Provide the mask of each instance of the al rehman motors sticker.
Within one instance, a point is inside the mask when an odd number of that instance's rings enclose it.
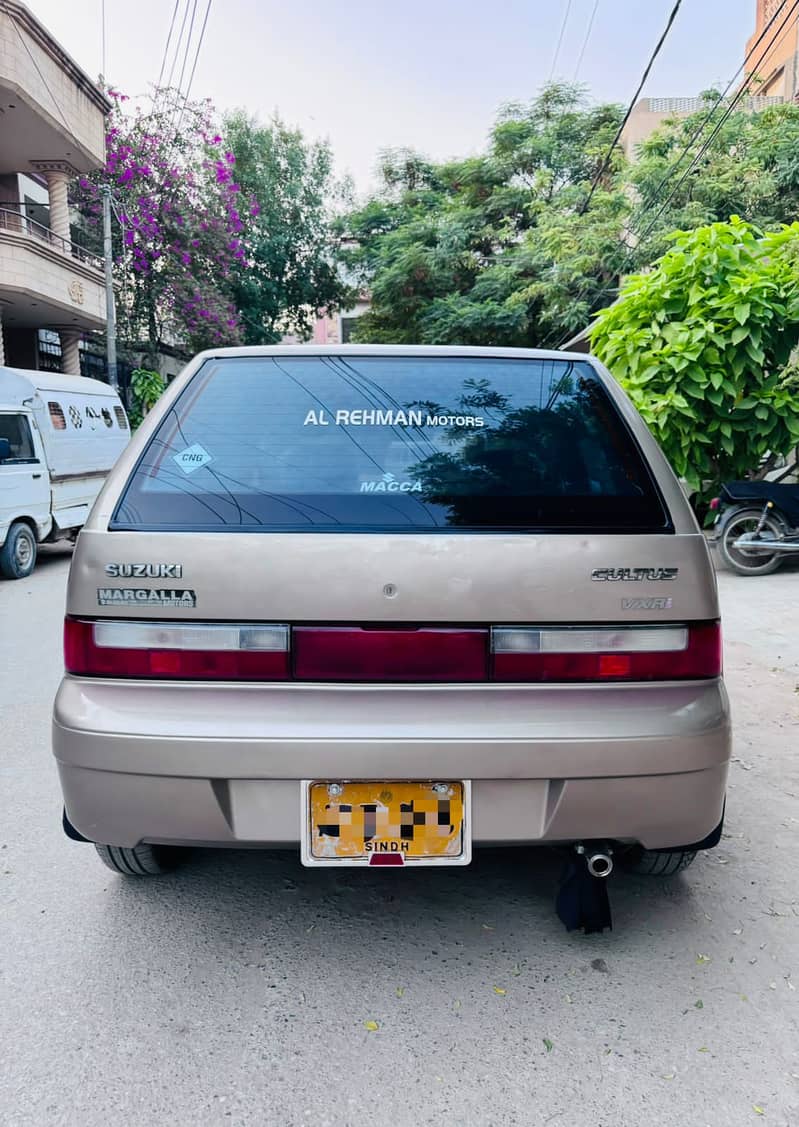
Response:
[[[192,608],[196,606],[196,594],[195,590],[166,589],[127,588],[97,588],[98,606],[136,605],[145,604],[151,606]]]

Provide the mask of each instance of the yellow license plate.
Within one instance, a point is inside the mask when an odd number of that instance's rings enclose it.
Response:
[[[303,803],[304,825],[302,859],[306,865],[362,865],[391,867],[417,863],[440,865],[467,865],[471,858],[468,782],[418,781],[337,781],[307,781],[303,783]]]

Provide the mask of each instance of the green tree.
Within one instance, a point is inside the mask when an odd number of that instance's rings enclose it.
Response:
[[[726,101],[717,106],[718,96],[711,90],[704,95],[705,107],[686,118],[669,120],[638,147],[637,160],[630,168],[630,179],[638,199],[631,221],[633,228],[641,233],[651,226],[652,230],[636,251],[638,263],[650,262],[665,250],[670,232],[691,229],[737,215],[763,229],[774,229],[799,217],[799,104],[774,105],[753,113],[739,108],[728,117],[700,162],[684,177],[701,142],[695,141],[688,156],[671,172],[688,143],[705,122],[700,139],[708,138],[728,106]],[[664,200],[675,187],[674,196],[659,216]]]
[[[301,132],[287,128],[278,117],[264,126],[240,110],[225,119],[226,141],[235,157],[236,178],[244,194],[251,200],[244,239],[245,256],[232,274],[232,295],[243,324],[244,341],[250,345],[278,342],[284,333],[309,334],[317,311],[338,307],[350,297],[337,265],[338,242],[332,227],[330,205],[343,190],[333,182],[331,149],[327,143],[306,141]]]
[[[440,165],[404,149],[384,154],[379,194],[347,218],[346,231],[357,247],[347,258],[371,292],[372,310],[358,321],[357,338],[365,341],[529,345],[555,341],[563,332],[585,324],[593,310],[600,307],[627,253],[622,237],[630,202],[622,187],[623,155],[617,150],[588,210],[581,215],[581,207],[621,118],[616,105],[589,106],[580,86],[553,83],[530,104],[506,106],[493,129],[486,154]]]
[[[745,477],[766,454],[785,454],[799,442],[799,381],[788,361],[799,340],[799,222],[766,234],[735,216],[727,223],[717,223],[674,235],[672,247],[650,272],[630,277],[616,302],[599,315],[591,335],[592,350],[612,370],[650,427],[677,473],[686,479],[691,489],[701,493],[706,484]]]
[[[113,228],[118,324],[121,344],[135,350],[144,342],[148,367],[156,367],[161,342],[170,339],[194,350],[215,345],[240,343],[240,327],[230,293],[230,270],[243,257],[240,189],[234,178],[234,158],[218,130],[213,109],[208,101],[186,101],[177,90],[158,88],[133,114],[125,107],[128,97],[109,89],[112,105],[106,132],[106,163],[103,169],[73,183],[73,201],[81,212],[82,224],[99,239],[102,227],[102,192],[110,189],[116,218]]]

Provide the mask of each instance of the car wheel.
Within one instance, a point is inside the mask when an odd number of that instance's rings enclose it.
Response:
[[[36,562],[37,554],[37,544],[35,535],[27,523],[17,522],[10,527],[5,543],[0,551],[0,572],[6,579],[20,579],[26,577],[32,572]]]
[[[769,554],[745,548],[738,548],[733,546],[740,537],[752,537],[761,519],[761,511],[753,509],[742,511],[731,518],[725,526],[720,541],[720,549],[722,557],[730,568],[739,574],[749,576],[769,574],[777,569],[782,562],[782,556],[776,553]],[[774,518],[766,517],[762,530],[770,538],[779,538],[783,533],[780,525]]]
[[[619,856],[620,864],[626,871],[641,875],[664,877],[673,875],[689,867],[696,858],[696,852],[688,850],[669,852],[654,850],[647,850],[639,847]]]
[[[105,865],[120,875],[141,877],[158,875],[170,871],[178,865],[178,851],[162,846],[142,844],[132,848],[95,844],[96,851]]]

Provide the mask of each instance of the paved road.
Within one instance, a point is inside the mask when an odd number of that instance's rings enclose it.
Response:
[[[720,574],[726,620],[728,676],[738,727],[725,837],[719,849],[667,885],[632,878],[612,879],[616,931],[602,937],[568,937],[551,910],[558,864],[543,853],[482,852],[473,868],[414,874],[305,872],[293,855],[221,852],[200,856],[181,873],[152,883],[127,882],[102,869],[89,846],[70,843],[60,834],[59,796],[48,744],[49,707],[60,672],[60,622],[69,554],[53,550],[28,581],[0,584],[1,823],[0,827],[0,1124],[7,1125],[281,1125],[466,1125],[585,1127],[726,1127],[799,1124],[799,695],[799,571],[751,580]]]

